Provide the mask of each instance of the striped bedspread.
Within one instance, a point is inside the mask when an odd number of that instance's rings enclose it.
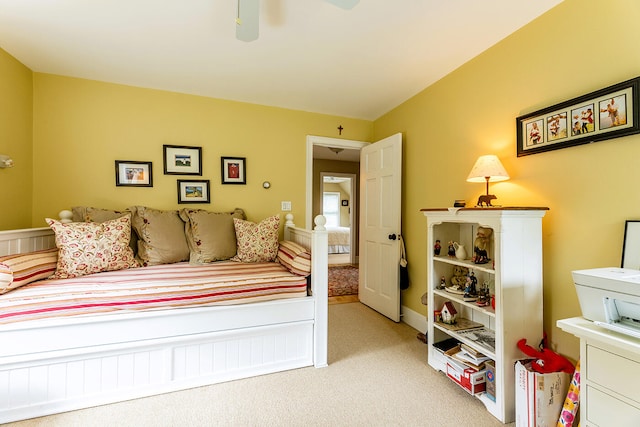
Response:
[[[111,312],[122,310],[147,310],[191,306],[240,304],[277,299],[303,297],[307,295],[306,277],[292,275],[279,263],[242,263],[225,261],[202,265],[191,265],[187,263],[170,264],[99,273],[72,279],[42,280],[19,288],[0,296],[0,324],[62,316],[72,316]]]

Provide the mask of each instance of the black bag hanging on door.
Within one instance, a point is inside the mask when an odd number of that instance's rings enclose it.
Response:
[[[400,271],[400,290],[404,290],[408,289],[409,285],[408,264],[406,257],[406,251],[403,239],[401,235],[399,239],[400,241],[401,248]]]

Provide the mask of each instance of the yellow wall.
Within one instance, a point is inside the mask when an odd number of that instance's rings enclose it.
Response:
[[[517,158],[515,122],[516,117],[640,75],[640,51],[636,45],[640,35],[640,3],[635,0],[568,0],[374,122],[374,141],[400,131],[405,136],[403,214],[403,234],[406,238],[412,286],[403,296],[403,304],[419,312],[426,311],[419,301],[426,284],[426,222],[420,208],[452,206],[453,199],[464,199],[473,204],[484,191],[484,184],[467,183],[465,179],[477,157],[489,153],[498,154],[512,180],[490,186],[499,204],[514,206],[547,206],[551,209],[543,220],[545,329],[558,350],[575,358],[579,356],[578,340],[554,327],[558,319],[581,315],[570,271],[577,269],[619,265],[625,219],[640,218],[640,199],[637,188],[640,135],[631,136]]]
[[[256,221],[280,212],[280,201],[292,200],[293,213],[299,225],[304,225],[305,203],[305,159],[307,135],[335,136],[339,123],[344,127],[343,137],[351,139],[369,140],[372,132],[372,122],[161,91],[44,74],[34,73],[34,187],[33,226],[44,226],[43,217],[56,216],[60,210],[77,205],[122,208],[132,205],[143,205],[166,209],[188,206],[177,204],[177,179],[209,179],[211,183],[211,204],[192,206],[215,211],[224,211],[239,207],[244,208],[250,220]],[[163,144],[203,147],[203,177],[163,175]],[[115,187],[115,160],[153,161],[153,188]],[[247,185],[221,185],[220,156],[246,157]],[[270,190],[262,189],[262,183],[265,179],[272,183]]]
[[[0,191],[2,202],[2,209],[0,209],[0,229],[28,228],[31,224],[32,191],[32,72],[5,51],[0,48],[0,154],[7,155],[13,159],[15,164],[13,168],[0,169]]]

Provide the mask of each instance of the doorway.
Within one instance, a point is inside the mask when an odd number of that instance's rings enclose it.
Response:
[[[395,321],[400,321],[400,296],[398,266],[400,258],[400,245],[395,237],[401,233],[402,143],[402,133],[397,133],[374,143],[314,136],[307,136],[306,183],[306,228],[313,228],[313,217],[320,213],[319,171],[314,166],[314,152],[322,150],[338,157],[344,153],[355,152],[363,164],[357,163],[358,182],[357,209],[355,224],[357,228],[358,254],[359,275],[359,296],[365,304]],[[382,210],[381,200],[390,200]],[[360,207],[360,198],[366,199]]]
[[[360,148],[368,144],[363,142],[311,136],[307,138],[307,228],[311,228],[315,215],[323,214],[327,219],[327,229],[329,233],[329,287],[330,303],[352,302],[357,301],[359,279],[358,260],[359,182]]]
[[[357,264],[357,239],[356,230],[357,218],[355,214],[357,205],[356,174],[336,172],[324,172],[320,172],[321,213],[327,220],[326,225],[329,235],[329,265],[352,264]]]

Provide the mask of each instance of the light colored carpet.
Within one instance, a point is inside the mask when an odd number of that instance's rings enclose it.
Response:
[[[253,426],[432,426],[436,427],[487,426],[504,426],[485,410],[481,402],[469,395],[441,374],[427,366],[425,344],[416,339],[417,331],[402,323],[396,324],[360,303],[350,303],[329,306],[329,367],[317,369],[312,367],[230,382],[13,423],[11,427],[44,426]]]

